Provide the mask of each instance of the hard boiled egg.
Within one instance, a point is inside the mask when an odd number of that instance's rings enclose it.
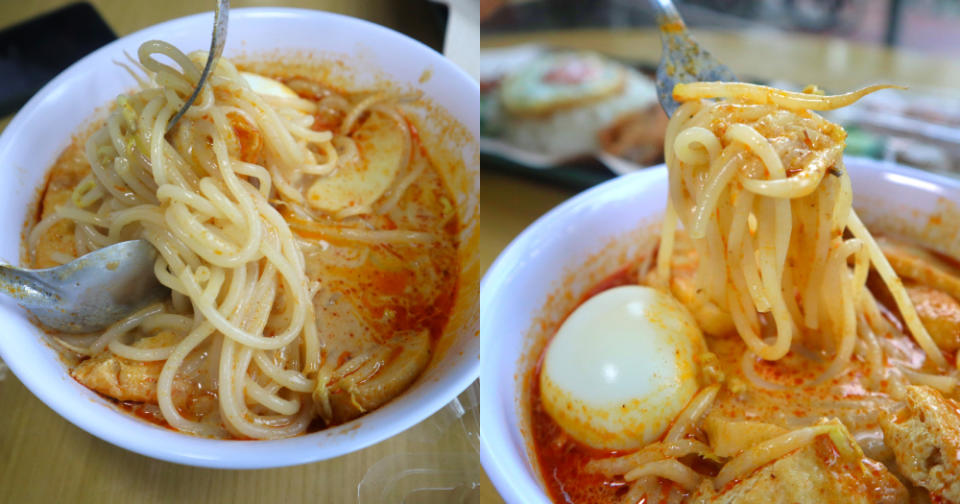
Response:
[[[706,345],[693,317],[686,308],[671,296],[651,288],[640,286],[625,286],[607,290],[587,300],[568,317],[546,349],[540,376],[541,401],[548,414],[574,439],[591,447],[607,450],[626,450],[639,448],[659,438],[699,389],[696,355],[706,351]]]
[[[405,132],[399,127],[395,120],[381,113],[371,113],[351,135],[360,156],[351,162],[345,162],[333,173],[314,182],[307,192],[307,201],[312,207],[329,212],[337,212],[353,207],[369,207],[375,202],[388,190],[410,154]]]
[[[358,158],[351,162],[344,162],[336,171],[313,182],[307,192],[307,201],[312,207],[328,212],[338,212],[352,207],[367,208],[375,202],[387,191],[410,154],[406,133],[398,125],[394,119],[381,113],[372,113],[350,135],[357,148]],[[271,78],[247,72],[239,72],[255,93],[283,98],[297,98],[296,93],[283,83]]]
[[[286,85],[274,79],[257,74],[241,71],[240,74],[249,85],[254,92],[263,95],[270,95],[283,98],[296,98],[299,96]]]

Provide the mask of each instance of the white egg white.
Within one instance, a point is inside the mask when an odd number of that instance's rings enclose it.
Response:
[[[659,438],[699,389],[696,356],[707,349],[702,335],[689,311],[670,295],[648,287],[634,285],[610,289],[590,298],[569,316],[547,347],[540,375],[541,400],[547,413],[574,439],[591,447],[608,450],[636,449]]]

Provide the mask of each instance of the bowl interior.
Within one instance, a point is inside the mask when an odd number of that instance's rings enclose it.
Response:
[[[438,164],[455,196],[461,218],[460,247],[462,270],[453,316],[430,367],[408,391],[381,408],[354,421],[320,432],[280,441],[223,441],[198,438],[164,429],[132,417],[72,380],[47,339],[25,318],[20,308],[5,298],[0,303],[0,332],[8,336],[0,339],[0,356],[35,395],[74,424],[109,442],[146,455],[183,464],[228,468],[258,468],[290,465],[330,458],[368,446],[409,428],[441,408],[477,378],[479,357],[477,295],[480,277],[476,231],[479,188],[479,103],[463,97],[479,96],[478,84],[440,55],[420,43],[378,25],[348,17],[309,10],[266,8],[232,10],[225,56],[256,60],[259,54],[335,60],[342,62],[352,89],[365,89],[383,81],[423,91],[432,118],[438,113],[442,121],[417,121],[428,149],[445,161]],[[126,60],[124,52],[135,55],[141,42],[162,38],[186,52],[208,48],[213,15],[208,13],[163,23],[119,39],[76,63],[48,84],[24,106],[0,137],[0,171],[7,182],[0,191],[0,259],[18,264],[22,225],[46,173],[59,154],[92,119],[103,117],[105,108],[119,93],[135,89],[135,80],[114,62]]]
[[[588,287],[650,250],[658,233],[657,223],[664,209],[667,190],[666,168],[660,166],[615,179],[578,195],[540,218],[509,245],[486,274],[481,287],[481,458],[488,475],[508,503],[549,504],[534,457],[529,432],[527,384],[538,355],[550,334],[543,334],[542,327],[555,327]],[[869,228],[910,236],[951,256],[960,257],[960,205],[960,181],[866,159],[846,158],[846,167],[852,177],[855,207]]]

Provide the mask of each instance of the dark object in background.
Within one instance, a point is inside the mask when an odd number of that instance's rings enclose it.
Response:
[[[45,84],[59,73],[76,61],[117,38],[114,33],[95,9],[89,3],[75,3],[0,31],[0,117],[14,112]]]

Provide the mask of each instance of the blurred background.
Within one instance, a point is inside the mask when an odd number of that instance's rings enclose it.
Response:
[[[488,265],[517,234],[546,211],[589,186],[662,162],[662,144],[666,118],[659,109],[651,78],[661,54],[659,34],[647,0],[479,0],[482,14],[480,64],[481,98],[481,204],[483,209],[481,255]],[[829,93],[841,93],[874,83],[893,83],[910,87],[908,91],[886,90],[869,96],[857,103],[829,115],[848,130],[847,154],[887,160],[951,176],[960,175],[960,0],[680,0],[677,7],[695,38],[743,80],[797,90],[814,83]]]
[[[960,0],[683,0],[675,4],[696,38],[743,80],[797,90],[814,83],[830,93],[841,93],[866,84],[885,82],[909,86],[909,91],[883,91],[830,116],[849,130],[848,154],[889,160],[949,175],[960,173]],[[504,78],[540,64],[547,73],[575,65],[599,68],[606,64],[621,65],[642,76],[652,76],[661,52],[653,12],[644,0],[599,0],[592,2],[557,0],[482,0],[481,77],[483,102],[484,168],[552,182],[577,190],[663,160],[658,155],[663,121],[639,99],[610,102],[614,99],[589,93],[603,87],[602,83],[581,83],[585,93],[580,101],[596,105],[579,116],[550,117],[554,108],[534,119],[513,101],[505,107],[504,96],[523,92],[503,89]],[[526,92],[547,101],[561,91],[529,74]],[[559,150],[545,138],[579,126],[575,134],[567,133],[563,141],[569,148]],[[577,62],[570,62],[570,51],[577,51]],[[575,145],[574,137],[592,139]],[[542,129],[552,117],[552,131]],[[605,62],[583,62],[596,57]]]
[[[835,37],[864,43],[879,44],[960,56],[960,3],[956,0],[687,0],[676,2],[688,26],[715,29],[747,30],[752,29],[770,29]],[[585,28],[624,28],[652,26],[655,20],[643,0],[598,0],[590,3],[558,0],[485,1],[488,17],[483,26],[484,35],[522,31]]]

